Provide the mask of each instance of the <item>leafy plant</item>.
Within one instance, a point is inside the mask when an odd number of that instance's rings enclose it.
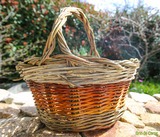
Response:
[[[1,22],[2,27],[0,28],[1,32],[2,39],[0,45],[0,52],[2,56],[2,66],[1,75],[2,77],[6,77],[10,79],[18,78],[18,74],[15,70],[15,65],[16,65],[18,61],[23,60],[23,59],[33,55],[39,56],[42,54],[42,50],[45,44],[45,42],[50,31],[53,23],[54,18],[56,14],[52,7],[54,5],[48,1],[38,0],[23,0],[25,1],[18,0],[11,0],[13,1],[7,0],[5,1],[1,0],[0,12],[3,14],[0,14]]]
[[[141,61],[141,65],[139,70],[138,73],[138,77],[142,79],[146,79],[158,77],[160,78],[160,65],[159,61],[160,57],[160,24],[159,26],[160,21],[159,10],[153,9],[149,7],[146,7],[142,5],[139,5],[135,8],[124,8],[124,10],[121,10],[117,9],[117,12],[111,16],[107,18],[108,22],[105,27],[101,31],[101,33],[105,36],[102,36],[98,46],[102,46],[102,56],[107,58],[114,59],[122,59],[137,58]]]
[[[151,80],[147,81],[146,81],[138,80],[140,81],[136,81],[131,84],[130,89],[129,91],[141,93],[144,93],[152,95],[155,94],[159,94],[160,92],[160,83],[159,85],[160,82],[158,81]]]
[[[92,25],[94,21],[90,16],[99,16],[100,13],[94,10],[94,6],[89,4],[77,2],[70,0],[65,1],[63,0],[6,0],[1,0],[0,11],[0,40],[0,54],[2,59],[2,63],[0,64],[1,68],[0,74],[1,78],[14,79],[19,77],[18,73],[16,72],[15,67],[18,61],[21,61],[28,57],[33,55],[37,56],[41,56],[45,43],[50,32],[52,28],[53,23],[55,19],[59,14],[61,8],[68,6],[73,6],[82,8],[87,15]],[[76,51],[78,55],[86,55],[88,51],[89,45],[85,31],[82,23],[73,17],[69,17],[67,22],[63,29],[64,34],[69,47],[70,47],[73,52]],[[56,45],[57,50],[54,52],[55,54],[59,52]],[[93,24],[93,28],[96,28]]]

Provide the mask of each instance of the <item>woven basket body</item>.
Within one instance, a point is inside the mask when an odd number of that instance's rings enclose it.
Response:
[[[21,62],[17,65],[17,69],[20,73],[23,78],[28,84],[33,94],[35,102],[41,121],[46,124],[47,127],[53,130],[62,131],[72,131],[76,132],[92,130],[97,129],[108,128],[112,126],[120,117],[124,111],[125,99],[130,83],[134,76],[139,65],[139,61],[136,59],[125,60],[119,61],[114,61],[100,57],[96,49],[93,33],[88,21],[81,9],[72,7],[68,7],[63,9],[61,13],[53,25],[53,29],[50,34],[46,43],[42,57],[33,57]],[[70,15],[75,15],[79,20],[83,22],[90,44],[91,48],[89,56],[83,57],[79,57],[72,54],[66,42],[62,33],[62,27],[66,21],[68,16],[72,16]],[[63,54],[55,55],[50,57],[55,48],[56,38],[57,38],[60,48]]]
[[[42,84],[33,82],[29,82],[30,87],[33,93],[34,98],[36,102],[37,109],[40,115],[42,122],[46,124],[50,129],[61,131],[84,131],[97,129],[108,128],[114,124],[118,120],[125,110],[124,107],[125,96],[127,92],[128,88],[130,82],[121,82],[112,84],[94,85],[90,85],[82,87],[77,88],[70,88],[69,86],[56,84]]]

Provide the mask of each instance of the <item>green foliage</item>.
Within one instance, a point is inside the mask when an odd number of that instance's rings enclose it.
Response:
[[[51,30],[54,21],[59,14],[61,8],[68,6],[73,6],[82,8],[87,15],[88,15],[89,19],[93,24],[94,20],[90,18],[90,15],[99,16],[99,12],[94,11],[94,6],[85,3],[75,2],[71,0],[52,0],[54,1],[48,0],[1,0],[0,11],[0,36],[2,37],[0,40],[0,55],[2,56],[2,60],[0,76],[4,78],[13,79],[19,77],[15,69],[16,64],[20,61],[22,61],[26,58],[32,56],[41,56],[44,47],[48,36]],[[87,55],[90,47],[88,41],[87,36],[82,23],[74,17],[69,17],[66,24],[63,28],[63,32],[69,47],[70,47],[73,52],[78,55]],[[55,54],[59,52],[56,45],[56,51],[54,51]],[[97,27],[92,27],[95,28]]]
[[[42,50],[45,44],[45,42],[50,31],[56,14],[52,7],[54,5],[53,4],[46,1],[40,0],[23,0],[25,1],[19,0],[11,1],[7,0],[9,1],[2,1],[2,6],[1,4],[0,10],[1,14],[0,15],[2,27],[0,28],[2,37],[2,40],[0,44],[0,52],[2,55],[2,67],[1,76],[11,79],[18,77],[18,73],[15,70],[15,66],[17,62],[23,60],[23,59],[33,55],[39,56],[42,55]]]
[[[159,94],[160,92],[160,81],[153,81],[155,80],[146,81],[138,80],[140,81],[136,81],[131,84],[130,89],[129,91],[133,92],[144,93],[152,95],[155,94]]]
[[[124,59],[137,58],[141,61],[141,65],[138,73],[138,77],[144,79],[155,78],[159,77],[160,79],[160,62],[159,64],[160,56],[160,34],[159,36],[160,30],[160,20],[159,11],[155,9],[151,9],[151,8],[139,5],[135,8],[131,8],[122,10],[117,10],[117,11],[114,15],[110,17],[105,19],[106,21],[106,25],[105,29],[102,29],[101,31],[103,35],[100,42],[99,40],[99,46],[103,47],[102,48],[102,56],[107,58],[114,59],[119,59],[123,60]],[[108,24],[107,22],[108,19]]]

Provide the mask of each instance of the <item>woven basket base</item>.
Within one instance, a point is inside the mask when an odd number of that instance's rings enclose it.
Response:
[[[37,83],[30,80],[28,83],[33,94],[39,115],[42,122],[46,124],[46,126],[53,130],[60,131],[67,131],[77,132],[86,131],[111,127],[120,117],[124,110],[125,101],[125,97],[129,87],[130,81],[111,84],[93,85],[86,85],[81,87],[71,88],[67,85],[63,85],[50,83]]]
[[[102,113],[101,115],[86,115],[75,118],[67,118],[64,116],[62,116],[50,114],[42,110],[39,110],[38,108],[38,113],[39,111],[41,121],[50,129],[56,131],[71,132],[69,131],[76,132],[88,131],[92,130],[101,129],[109,128],[113,125],[114,125],[116,121],[118,121],[121,116],[123,113],[125,109],[123,108],[120,109],[120,110],[116,112],[116,111]]]

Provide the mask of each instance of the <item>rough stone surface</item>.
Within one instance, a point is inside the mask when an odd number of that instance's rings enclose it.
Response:
[[[150,126],[156,128],[158,130],[160,130],[160,115],[158,114],[146,113],[142,115],[141,114],[141,118],[143,122],[146,126]]]
[[[16,115],[17,116],[20,112],[19,107],[18,106],[14,104],[10,104],[10,105],[4,103],[0,103],[0,111],[1,115],[4,114],[4,115],[7,114],[11,116],[15,116]]]
[[[60,133],[52,131],[47,128],[43,128],[45,129],[42,129],[37,132],[34,133],[34,135],[33,133],[31,137],[43,137],[41,136],[48,137],[80,137],[82,136],[78,133],[61,133],[63,132]]]
[[[107,130],[108,129],[104,130],[100,130],[94,131],[85,132],[84,135],[87,137],[135,137],[136,129],[133,125],[126,123],[118,121],[113,127]]]
[[[13,99],[13,94],[8,91],[4,89],[0,89],[0,102],[5,102],[9,104],[12,103]]]
[[[155,97],[159,102],[160,100],[160,94],[154,94],[153,97]]]
[[[149,112],[156,113],[160,114],[160,102],[154,102],[150,101],[146,103],[145,106],[145,107]]]
[[[20,83],[8,89],[9,92],[17,94],[17,93],[24,92],[30,92],[30,91],[26,83],[22,82],[24,83]]]
[[[34,99],[33,101],[32,93],[30,92],[21,92],[17,94],[16,94],[13,100],[13,103],[22,105],[25,104],[30,104],[30,103],[34,104]]]
[[[2,119],[6,119],[11,117],[13,115],[2,112],[0,112],[0,121]]]
[[[139,120],[137,116],[136,115],[131,113],[132,112],[126,111],[125,111],[120,120],[124,122],[126,122],[134,125],[135,127],[140,128],[144,127],[145,126],[143,122]]]
[[[14,117],[16,118],[11,118],[7,120],[0,121],[0,135],[6,137],[10,137],[8,136],[15,137],[47,137],[81,137],[79,133],[58,133],[50,130],[46,128],[44,128],[44,125],[39,121],[38,117],[34,118],[28,117],[18,118]],[[38,130],[39,129],[41,130]]]
[[[147,94],[141,94],[134,92],[129,92],[129,97],[130,97],[136,101],[138,102],[142,102],[145,103],[149,101],[153,101],[158,102],[158,100],[151,96]]]
[[[27,133],[25,134],[30,134],[34,132],[39,128],[40,124],[39,120],[37,119],[39,118],[23,117],[24,118],[12,117],[14,118],[10,118],[6,120],[0,121],[0,135],[5,137],[10,136],[12,137],[13,136],[20,134],[25,131]]]
[[[10,105],[11,104],[1,103],[0,104],[0,109],[2,110],[8,108]]]
[[[126,101],[126,106],[129,111],[134,114],[139,115],[146,113],[146,109],[144,108],[144,104],[142,103],[137,102],[130,98],[127,98]]]
[[[37,116],[38,115],[36,107],[34,106],[22,105],[24,106],[20,107],[20,109],[22,112],[23,113],[29,116]]]

